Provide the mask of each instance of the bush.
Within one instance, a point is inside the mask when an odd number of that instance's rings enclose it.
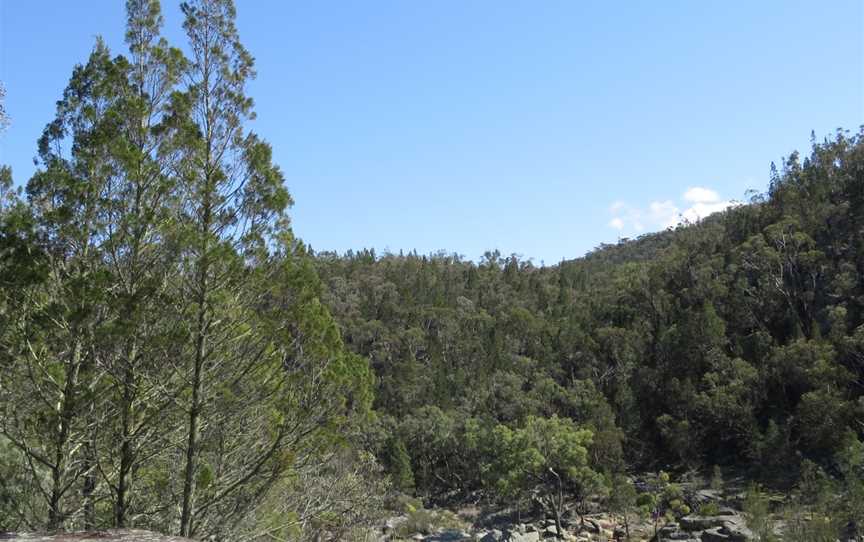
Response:
[[[703,504],[699,508],[697,513],[701,516],[715,516],[719,515],[720,511],[719,506],[716,502],[711,501]]]
[[[792,542],[834,542],[839,539],[841,532],[841,527],[835,519],[823,513],[816,513],[808,512],[798,506],[793,505],[786,508],[784,513],[785,527],[782,540]]]
[[[391,437],[386,442],[383,461],[385,467],[390,477],[391,482],[394,488],[404,492],[412,492],[415,485],[413,472],[409,455],[402,440],[396,437]]]
[[[774,524],[770,516],[769,497],[756,485],[751,485],[747,490],[743,507],[745,519],[748,527],[752,530],[757,539],[762,542],[774,541],[778,539],[774,534],[773,530]]]
[[[721,469],[717,464],[713,468],[713,472],[710,484],[710,489],[717,491],[722,491],[724,486],[724,482]]]
[[[403,494],[398,494],[393,499],[393,500],[387,503],[389,508],[397,512],[409,514],[423,508],[423,503],[421,499]]]

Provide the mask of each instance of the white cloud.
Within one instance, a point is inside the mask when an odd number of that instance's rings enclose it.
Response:
[[[654,201],[649,205],[651,224],[658,225],[662,229],[673,227],[679,222],[679,209],[670,199],[665,201]]]
[[[683,222],[697,222],[713,213],[721,211],[731,206],[738,205],[734,201],[722,199],[717,191],[704,187],[689,187],[680,198],[681,207],[685,207],[683,211],[673,199],[651,201],[646,208],[635,207],[620,200],[613,202],[608,209],[612,217],[608,225],[622,233],[632,233],[639,234],[646,230],[651,231],[662,230],[675,227]]]
[[[722,211],[729,207],[736,205],[734,201],[720,201],[709,203],[696,203],[682,213],[682,218],[690,222],[696,222],[714,213]]]
[[[703,187],[691,187],[683,194],[683,199],[689,202],[696,203],[712,203],[720,201],[720,196],[716,191]]]

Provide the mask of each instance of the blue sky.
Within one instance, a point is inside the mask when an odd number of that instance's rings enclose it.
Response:
[[[698,217],[767,184],[769,164],[796,149],[807,151],[811,129],[821,138],[842,127],[854,130],[864,122],[864,1],[693,1],[625,2],[472,0],[238,1],[238,24],[242,39],[256,58],[259,77],[249,86],[259,117],[251,126],[271,143],[296,203],[292,213],[296,233],[319,251],[371,247],[381,250],[454,251],[476,260],[488,248],[552,263],[581,255],[599,244],[666,227],[683,216]],[[5,83],[12,125],[0,139],[0,163],[11,164],[19,184],[30,176],[36,141],[76,63],[85,59],[98,34],[118,53],[123,51],[123,1],[0,0],[0,80]],[[168,38],[182,45],[178,4],[163,0]]]

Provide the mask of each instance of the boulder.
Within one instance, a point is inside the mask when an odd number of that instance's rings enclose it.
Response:
[[[680,518],[680,529],[686,532],[689,536],[704,542],[718,542],[722,541],[737,542],[745,542],[753,539],[753,534],[747,527],[742,517],[732,509],[721,509],[721,515],[711,516],[690,515]]]
[[[734,540],[727,535],[722,533],[720,527],[716,527],[711,529],[703,531],[701,534],[700,540],[703,542],[730,542]]]
[[[407,516],[402,515],[389,518],[384,522],[382,529],[385,533],[392,531],[407,520]]]
[[[679,519],[680,524],[682,529],[689,532],[702,531],[723,526],[726,521],[728,521],[728,517],[720,516],[711,516],[689,515]]]
[[[503,542],[540,542],[540,533],[535,530],[531,532],[523,532],[513,531],[505,533],[502,539]]]
[[[461,530],[447,529],[423,538],[424,542],[462,542],[471,540],[472,538],[469,534]]]
[[[551,538],[553,539],[557,538],[558,534],[557,527],[553,524],[547,526],[542,529],[539,533],[542,538],[547,539]]]
[[[598,521],[593,519],[589,518],[585,520],[583,530],[593,534],[599,534],[601,530],[601,526]]]
[[[681,530],[677,524],[670,524],[663,527],[658,531],[657,536],[658,542],[669,542],[673,541],[678,542],[698,542],[699,538],[695,537],[692,533]]]
[[[716,502],[722,500],[722,492],[718,490],[708,489],[700,489],[695,491],[694,496],[694,500],[700,503],[710,502],[714,501]]]
[[[478,538],[479,542],[501,542],[503,539],[503,533],[496,529],[494,529],[485,533],[477,533],[483,535]]]
[[[753,533],[744,524],[740,518],[736,518],[735,521],[730,521],[724,524],[719,530],[719,532],[727,536],[730,541],[737,542],[746,542],[754,539]]]

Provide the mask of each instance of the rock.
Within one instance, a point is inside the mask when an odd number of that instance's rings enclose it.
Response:
[[[720,532],[721,527],[716,527],[711,529],[703,531],[701,534],[700,540],[703,542],[730,542],[734,540],[727,535]]]
[[[601,530],[601,526],[598,521],[590,518],[585,520],[583,530],[590,533],[595,534],[599,534]]]
[[[729,508],[720,509],[720,515],[710,516],[689,515],[681,518],[679,531],[683,533],[670,532],[666,539],[671,540],[683,540],[687,538],[676,538],[685,535],[693,539],[708,542],[718,542],[722,541],[737,542],[746,542],[753,539],[753,534],[746,526],[744,520],[736,511]]]
[[[717,516],[709,516],[690,515],[682,517],[679,521],[682,529],[690,532],[699,531],[703,531],[714,528],[721,527],[728,519],[727,517]]]
[[[702,503],[714,501],[716,502],[722,500],[722,492],[718,490],[708,489],[701,489],[694,492],[694,498],[697,502]]]
[[[603,518],[598,518],[596,521],[597,525],[598,525],[603,529],[610,530],[614,530],[615,526],[615,523]]]
[[[657,537],[658,542],[669,542],[673,541],[678,542],[699,542],[698,536],[693,533],[681,530],[681,528],[676,524],[672,523],[664,526],[658,530]]]
[[[401,516],[391,517],[386,520],[382,529],[385,533],[393,530],[403,523],[407,520],[407,516],[403,515]]]
[[[530,532],[522,532],[512,531],[504,534],[502,541],[507,542],[540,542],[540,533],[536,531]]]
[[[557,538],[557,529],[553,521],[553,524],[545,527],[539,533],[541,537],[545,539],[548,538]]]
[[[464,531],[448,529],[423,538],[424,542],[457,542],[468,541],[472,539],[470,535]]]
[[[737,542],[746,542],[754,539],[753,533],[743,523],[740,518],[736,518],[736,521],[731,521],[724,524],[719,530],[719,532],[727,536],[730,541]]]
[[[501,542],[503,539],[503,533],[496,529],[494,529],[488,532],[487,532],[481,537],[479,539],[480,542]]]

